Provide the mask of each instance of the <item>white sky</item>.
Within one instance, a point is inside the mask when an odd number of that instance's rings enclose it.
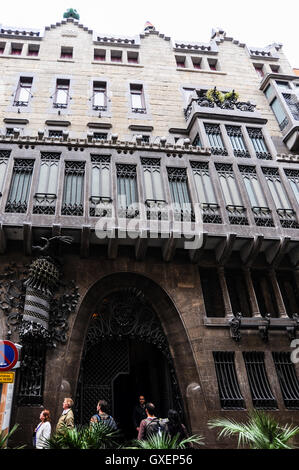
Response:
[[[80,15],[80,23],[98,33],[133,36],[142,32],[146,21],[150,21],[160,33],[170,36],[172,40],[184,40],[192,42],[209,42],[212,28],[220,27],[224,29],[228,36],[245,43],[249,46],[264,47],[274,42],[283,43],[283,50],[292,66],[299,69],[299,47],[298,34],[299,0],[285,0],[281,3],[270,0],[209,0],[205,1],[195,0],[96,0],[52,0],[48,2],[40,0],[14,0],[5,2],[1,9],[0,23],[6,26],[29,27],[43,30],[45,26],[61,21],[66,10],[71,7],[76,9]]]

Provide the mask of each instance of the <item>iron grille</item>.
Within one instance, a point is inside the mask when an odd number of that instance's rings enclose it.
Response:
[[[244,409],[245,405],[243,397],[241,393],[236,372],[235,365],[235,353],[228,351],[214,351],[213,353],[216,372],[220,398],[221,407],[224,409]]]
[[[45,346],[37,343],[29,343],[24,345],[23,346],[22,353],[21,372],[18,397],[18,405],[37,405],[43,403],[44,370],[45,364]]]
[[[85,162],[81,162],[67,161],[65,164],[65,172],[64,191],[63,202],[61,212],[62,215],[82,216],[84,211],[83,203],[84,181],[85,166]]]
[[[246,213],[246,209],[244,206],[238,205],[227,205],[226,208],[228,215],[230,224],[239,225],[249,225],[248,218],[247,220]]]
[[[273,158],[267,148],[262,131],[260,128],[247,128],[247,131],[250,138],[252,142],[256,155],[257,158],[262,159],[270,160]]]
[[[252,209],[254,215],[254,219],[257,226],[272,227],[274,227],[274,223],[272,218],[271,211],[268,207],[263,207],[253,206]]]
[[[225,156],[229,154],[224,146],[222,139],[220,127],[218,124],[205,124],[205,128],[209,141],[209,142],[211,149],[211,153],[214,155],[221,155]]]
[[[31,180],[34,163],[34,160],[28,159],[15,159],[11,184],[8,198],[6,203],[5,212],[18,213],[26,213],[31,183]]]
[[[243,355],[251,392],[253,404],[255,408],[260,409],[277,409],[277,403],[270,386],[267,375],[264,360],[264,352],[243,352]]]
[[[286,408],[291,409],[299,409],[299,381],[295,369],[294,364],[291,360],[290,353],[288,352],[273,352],[272,354],[276,370],[280,385],[281,390]]]
[[[10,155],[11,151],[12,150],[2,150],[4,149],[0,150],[0,157],[1,161],[3,159],[8,159]]]
[[[226,130],[231,142],[233,149],[234,154],[237,158],[238,157],[250,158],[250,155],[245,145],[242,132],[241,127],[237,126],[226,126]]]

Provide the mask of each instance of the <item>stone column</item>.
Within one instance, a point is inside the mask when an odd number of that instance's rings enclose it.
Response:
[[[251,271],[248,267],[244,267],[243,269],[245,280],[249,295],[250,304],[252,311],[252,317],[255,318],[261,318],[261,314],[260,313],[258,304],[254,288],[251,275]]]
[[[217,269],[218,274],[224,302],[225,310],[225,316],[226,318],[233,315],[232,307],[231,304],[227,285],[225,277],[224,267],[220,265]]]
[[[274,269],[269,270],[269,275],[274,291],[275,297],[278,307],[279,314],[280,318],[288,318],[285,305],[283,299],[279,285],[277,279],[276,274]]]

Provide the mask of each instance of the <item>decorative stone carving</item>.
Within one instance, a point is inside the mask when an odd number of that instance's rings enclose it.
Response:
[[[240,330],[241,326],[242,314],[239,312],[229,321],[230,329],[231,336],[234,341],[239,342],[241,338]]]

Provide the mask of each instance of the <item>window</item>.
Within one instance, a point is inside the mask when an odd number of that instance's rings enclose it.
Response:
[[[299,104],[296,95],[291,94],[287,93],[282,93],[282,95],[292,115],[292,116],[295,120],[299,120]]]
[[[49,137],[54,138],[59,138],[63,136],[63,131],[61,130],[49,130]]]
[[[11,55],[21,55],[23,46],[23,44],[17,43],[12,43],[11,46]]]
[[[253,405],[256,409],[277,409],[277,404],[272,392],[268,379],[265,366],[264,359],[264,352],[243,352],[243,355],[245,364],[250,387],[252,397]]]
[[[288,120],[280,103],[276,97],[275,97],[273,101],[271,102],[270,106],[276,118],[279,125],[279,128],[282,130],[287,126],[288,122]]]
[[[201,284],[203,295],[206,313],[207,317],[225,317],[225,309],[222,291],[219,279],[218,272],[216,268],[203,268],[201,266],[199,270],[200,274]]]
[[[164,194],[162,181],[160,167],[160,159],[152,158],[141,158],[141,162],[143,170],[144,176],[145,200],[145,204],[148,208],[147,213],[147,219],[167,219],[166,206],[167,204],[164,198]]]
[[[233,149],[234,155],[237,157],[250,157],[250,155],[246,147],[243,136],[242,132],[241,127],[237,126],[226,126],[226,130],[231,142]]]
[[[34,160],[28,159],[15,159],[11,183],[8,198],[6,203],[5,212],[18,213],[26,213],[29,198],[31,183],[32,174],[34,165]]]
[[[210,70],[215,71],[219,69],[218,62],[216,59],[207,59]]]
[[[299,205],[299,170],[293,169],[286,169],[284,170],[290,184],[295,196],[298,203]]]
[[[278,73],[280,68],[279,65],[270,64],[270,68],[273,73]]]
[[[227,150],[225,149],[221,134],[220,126],[217,124],[204,124],[207,136],[208,136],[209,144],[210,145],[212,154],[217,155],[228,155]]]
[[[279,314],[275,297],[273,286],[269,276],[268,272],[263,270],[252,270],[252,280],[256,297],[261,315],[264,317],[269,314],[273,317],[278,317]]]
[[[107,135],[107,133],[95,132],[93,134],[93,138],[96,140],[100,141],[101,140],[107,140],[108,133]]]
[[[105,61],[106,59],[106,51],[102,49],[95,49],[94,52],[94,60],[97,61]]]
[[[236,372],[235,363],[235,353],[226,351],[217,351],[213,353],[220,398],[221,407],[224,409],[244,409],[245,405],[243,397],[241,393]]]
[[[128,51],[127,54],[127,59],[128,63],[138,63],[138,52]]]
[[[286,408],[299,410],[299,383],[294,364],[291,359],[289,352],[273,352],[272,354],[283,398]]]
[[[199,57],[192,57],[193,68],[197,69],[201,69],[201,60],[203,60]]]
[[[288,82],[284,81],[276,80],[276,82],[277,86],[281,88],[285,88],[290,89],[290,86]]]
[[[203,220],[204,223],[222,223],[219,206],[217,202],[214,190],[210,176],[209,171],[209,164],[204,162],[191,162],[191,167],[193,172],[197,193],[199,203],[201,208]]]
[[[145,114],[146,112],[144,96],[143,90],[143,86],[138,84],[130,84],[131,107],[132,111],[132,112],[137,113]]]
[[[38,56],[39,52],[39,47],[41,46],[33,44],[29,44],[28,47],[28,51],[27,55],[30,56]]]
[[[263,78],[265,74],[264,73],[264,68],[263,64],[254,64],[254,67],[257,74],[260,78]]]
[[[59,153],[41,152],[41,162],[38,186],[37,191],[34,196],[33,214],[40,214],[53,215],[55,214],[55,210],[57,195],[57,188],[59,165],[60,155]]]
[[[93,110],[102,111],[106,111],[107,109],[107,101],[106,86],[106,82],[93,81],[93,97],[92,102]]]
[[[235,178],[232,165],[228,164],[220,164],[216,163],[215,166],[219,176],[220,184],[226,205],[226,209],[228,214],[230,224],[243,225],[248,225],[248,221],[246,215],[246,210],[242,202],[238,187]]]
[[[271,160],[272,158],[270,153],[266,145],[262,131],[260,128],[247,128],[247,131],[253,145],[256,155],[257,158]]]
[[[110,196],[111,189],[110,188],[110,156],[91,155],[91,162],[92,168],[91,173],[91,187],[90,206],[89,210],[90,212],[90,216],[102,216],[106,215],[111,216],[111,204],[112,200]]]
[[[61,213],[63,215],[79,216],[83,216],[84,210],[83,201],[84,203],[84,184],[85,162],[69,161],[65,161],[65,167],[64,184],[63,199]]]
[[[264,174],[278,213],[280,220],[281,225],[285,228],[299,228],[297,221],[296,214],[292,207],[284,187],[280,179],[279,172],[278,168],[261,168]]]
[[[270,210],[267,203],[260,183],[257,176],[255,167],[251,166],[240,165],[239,169],[241,173],[248,196],[250,200],[252,210],[254,215],[254,219],[257,226],[268,226],[273,227],[274,225]]]
[[[138,203],[137,178],[136,171],[136,165],[130,165],[116,164],[117,174],[117,181],[118,203],[118,211],[119,217],[129,218],[133,218],[139,216]]]
[[[180,221],[194,221],[195,219],[188,188],[187,181],[187,173],[186,168],[174,168],[168,167],[167,170],[171,196],[173,206],[174,216],[175,220]]]
[[[251,311],[249,298],[248,291],[243,271],[239,269],[225,269],[225,276],[231,304],[233,313],[235,315],[240,312],[243,317],[251,317]]]
[[[186,58],[183,56],[175,56],[177,67],[184,68],[186,67]]]
[[[4,188],[4,183],[6,172],[8,161],[11,151],[9,150],[0,150],[0,196],[2,196],[3,186]]]
[[[71,47],[66,47],[62,46],[61,48],[61,52],[60,57],[62,59],[72,59],[73,55],[73,48]]]
[[[9,136],[13,136],[14,134],[14,128],[6,128],[6,135]]]
[[[202,148],[202,144],[198,133],[197,133],[192,143],[192,146],[198,147]]]
[[[0,55],[3,55],[4,54],[5,46],[5,42],[0,42]]]
[[[193,88],[183,88],[184,98],[185,104],[188,105],[192,96],[195,91],[195,89]]]
[[[56,85],[56,89],[55,93],[53,106],[56,108],[66,108],[68,104],[69,98],[69,92],[70,80],[62,79],[57,79]]]
[[[111,62],[122,62],[122,51],[115,51],[111,50]]]
[[[23,106],[25,107],[28,106],[29,99],[31,95],[31,90],[33,79],[32,77],[20,77],[17,89],[16,91],[13,105],[18,107]]]

